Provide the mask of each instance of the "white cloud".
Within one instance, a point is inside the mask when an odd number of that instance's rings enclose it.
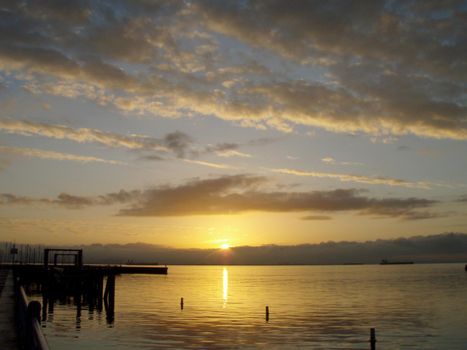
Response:
[[[48,159],[63,161],[75,161],[85,163],[94,162],[112,164],[114,165],[125,164],[121,162],[112,160],[108,160],[96,157],[90,156],[85,156],[73,154],[50,151],[40,149],[0,146],[0,153],[9,154],[26,157],[31,157],[35,158]]]
[[[183,159],[183,161],[192,164],[200,165],[204,166],[219,169],[234,169],[236,168],[232,166],[227,164],[210,162],[197,160],[187,159]]]
[[[324,157],[326,158],[322,158],[321,161],[327,164],[335,164],[336,162],[334,158],[330,157]]]
[[[354,182],[375,185],[381,185],[405,187],[410,188],[414,188],[429,189],[436,184],[430,182],[422,181],[415,182],[399,179],[384,177],[370,177],[362,175],[331,173],[298,170],[296,169],[281,168],[279,169],[269,169],[273,172],[297,176],[308,177],[323,178],[327,178],[336,179],[343,182]]]

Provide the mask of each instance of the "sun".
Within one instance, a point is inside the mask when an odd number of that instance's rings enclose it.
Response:
[[[223,243],[220,247],[220,249],[225,250],[231,249],[230,248],[230,244],[226,243]]]

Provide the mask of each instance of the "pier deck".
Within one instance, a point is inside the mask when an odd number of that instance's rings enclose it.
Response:
[[[83,268],[85,270],[90,270],[99,271],[103,272],[107,274],[111,273],[118,274],[167,274],[168,268],[165,266],[138,265],[137,265],[84,265]]]
[[[114,274],[168,274],[168,266],[138,265],[115,265],[93,264],[84,264],[79,270],[84,273],[89,272],[97,272],[105,275]],[[3,268],[26,272],[41,273],[45,270],[44,265],[40,264],[2,264]],[[73,265],[61,265],[60,267],[64,269],[74,269]]]
[[[0,339],[1,349],[6,350],[19,350],[19,344],[15,327],[15,314],[14,291],[14,287],[13,274],[11,269],[0,269]]]

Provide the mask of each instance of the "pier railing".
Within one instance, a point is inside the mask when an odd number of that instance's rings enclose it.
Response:
[[[17,299],[17,314],[18,330],[20,337],[24,342],[23,346],[28,350],[49,350],[48,344],[42,332],[40,323],[41,305],[38,301],[29,301],[23,287],[17,283],[16,295]]]

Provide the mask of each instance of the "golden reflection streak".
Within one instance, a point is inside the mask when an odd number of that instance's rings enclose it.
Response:
[[[223,269],[223,308],[225,308],[227,303],[228,297],[228,270],[225,266]]]

